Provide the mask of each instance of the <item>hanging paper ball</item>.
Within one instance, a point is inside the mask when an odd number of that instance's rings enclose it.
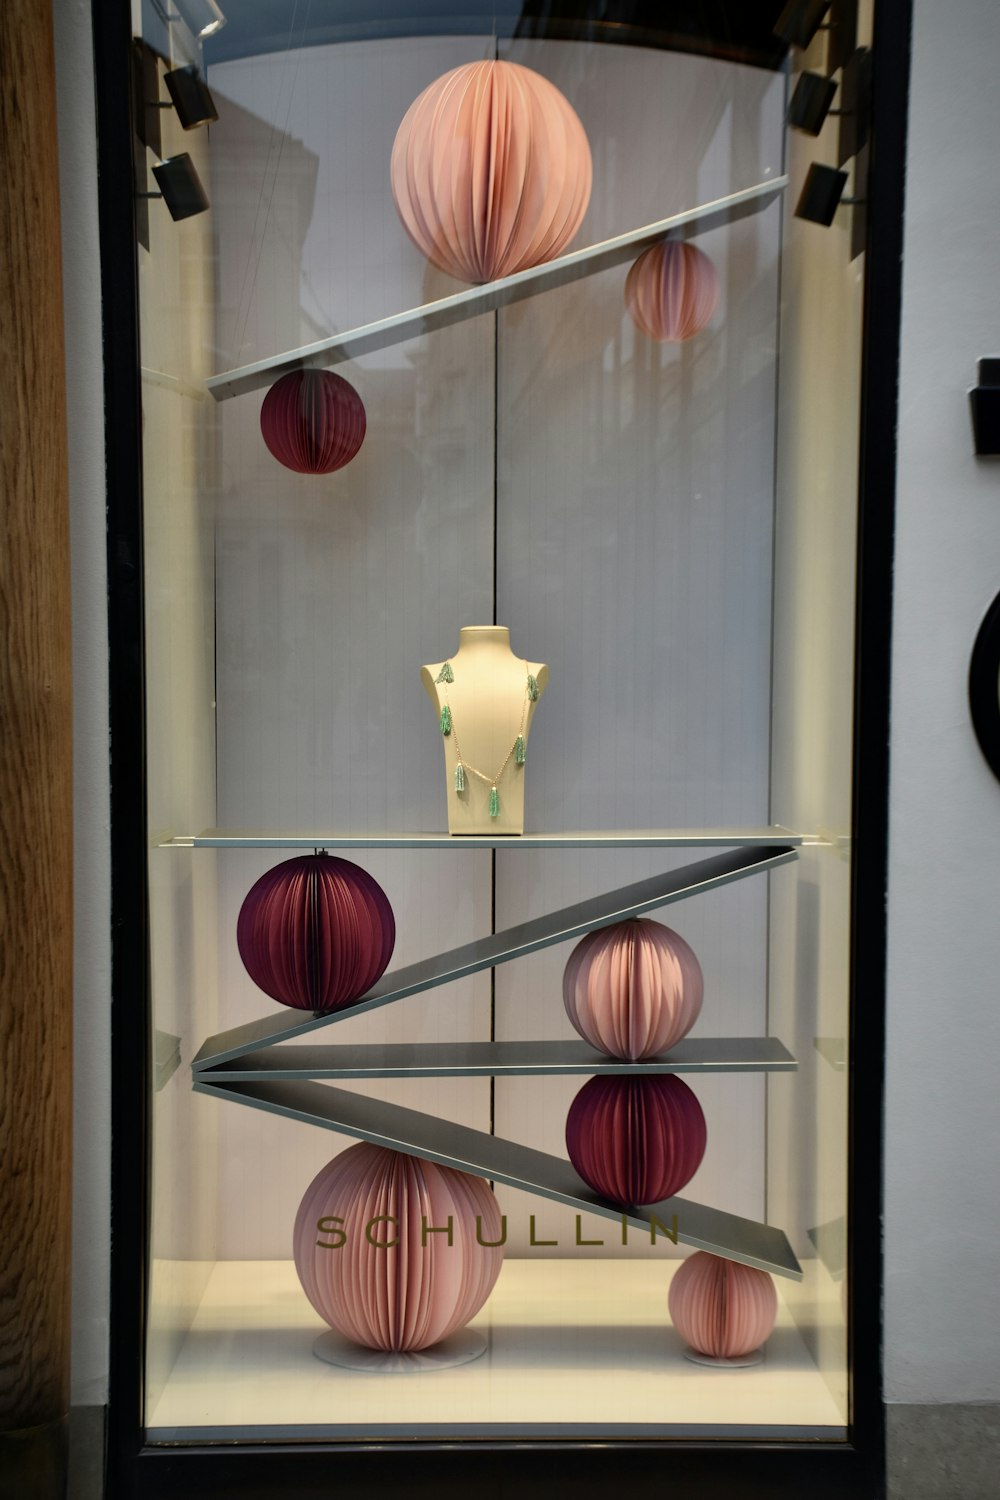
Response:
[[[639,331],[658,341],[680,342],[690,339],[707,326],[717,307],[720,294],[718,275],[710,259],[696,247],[684,241],[668,240],[654,245],[642,253],[629,270],[625,285],[625,304]]]
[[[581,122],[561,92],[540,74],[517,64],[499,60],[466,64],[438,78],[412,103],[397,131],[391,158],[391,188],[399,215],[410,238],[432,263],[461,280],[480,284],[553,259],[567,246],[579,228],[589,203],[592,179],[591,153]]]
[[[384,972],[396,941],[393,913],[385,893],[371,875],[354,863],[324,853],[289,859],[267,871],[252,887],[242,903],[237,925],[237,943],[241,958],[253,981],[268,995],[286,1005],[303,1010],[326,1011],[342,1007],[366,993]]]
[[[692,1090],[675,1075],[601,1076],[590,1079],[575,1097],[566,1120],[566,1145],[571,1162],[584,1181],[599,1195],[625,1207],[656,1203],[675,1194],[693,1177],[702,1160],[707,1142],[706,1122],[699,1103]]]
[[[260,424],[265,444],[274,457],[287,468],[304,474],[326,474],[342,468],[353,459],[362,446],[366,430],[366,412],[360,396],[346,380],[333,372],[321,370],[298,370],[281,377],[267,392],[261,407]]]
[[[691,1029],[700,1014],[703,995],[702,971],[695,953],[680,935],[665,925],[649,919],[633,919],[588,933],[571,953],[563,975],[563,1002],[572,1025],[591,1045],[611,1056],[634,1061],[650,1057],[669,1049]]]
[[[767,1272],[704,1252],[698,1252],[684,1262],[672,1278],[668,1300],[670,1316],[682,1338],[698,1353],[717,1359],[739,1358],[756,1350],[772,1332],[777,1317],[777,1294],[771,1277]]]
[[[304,1194],[295,1222],[293,1247],[296,1269],[309,1302],[327,1323],[360,1345],[386,1351],[417,1351],[437,1343],[467,1323],[486,1302],[504,1263],[501,1246],[485,1246],[479,1241],[499,1241],[503,1234],[500,1210],[488,1186],[480,1178],[369,1143],[361,1143],[344,1151],[321,1170]],[[340,1241],[329,1216],[337,1216],[344,1239],[338,1248],[323,1248]],[[452,1234],[427,1232],[450,1227]]]

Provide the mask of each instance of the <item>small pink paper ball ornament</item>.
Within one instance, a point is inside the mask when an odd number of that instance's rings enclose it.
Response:
[[[577,232],[589,202],[592,180],[591,152],[582,124],[563,94],[543,76],[518,64],[495,60],[466,64],[443,75],[420,94],[404,116],[394,141],[390,171],[392,193],[404,228],[420,250],[439,268],[467,282],[484,283],[557,257]]]
[[[342,468],[353,459],[362,446],[366,430],[366,413],[361,397],[348,381],[333,372],[321,370],[298,370],[281,377],[267,392],[260,411],[261,432],[268,450],[285,467],[303,474],[326,474]]]
[[[577,1172],[596,1193],[622,1206],[653,1204],[674,1195],[693,1177],[702,1160],[708,1140],[704,1114],[693,1091],[675,1075],[595,1077],[588,1081],[576,1096],[567,1116],[566,1141],[569,1157]]]
[[[718,275],[710,259],[700,250],[687,242],[668,240],[654,245],[642,253],[630,268],[625,285],[625,304],[636,326],[645,334],[657,341],[680,342],[690,339],[707,326],[717,307],[720,293]]]
[[[272,868],[257,880],[243,901],[237,923],[237,943],[241,959],[254,982],[273,999],[294,1008],[317,1011],[334,1010],[365,994],[384,972],[396,941],[393,911],[383,890],[370,874],[352,862],[322,853],[290,859]]]
[[[649,919],[633,919],[588,933],[572,951],[563,976],[563,997],[567,1015],[578,1033],[594,1047],[613,1057],[638,1061],[665,1051],[687,1034],[699,1016],[703,997],[703,976],[697,957],[685,940],[668,926]]]
[[[387,1351],[418,1351],[440,1342],[472,1319],[491,1293],[503,1264],[503,1248],[478,1243],[502,1238],[501,1212],[487,1185],[476,1177],[369,1143],[360,1143],[341,1153],[317,1174],[303,1197],[294,1225],[293,1256],[302,1287],[315,1310],[329,1325],[364,1347]],[[336,1238],[318,1226],[337,1215],[346,1239],[338,1248],[327,1248]],[[452,1233],[428,1233],[430,1228],[447,1229]]]
[[[749,1354],[759,1348],[772,1332],[777,1317],[777,1296],[771,1276],[764,1271],[704,1252],[697,1252],[684,1262],[672,1279],[668,1299],[670,1316],[681,1337],[698,1353],[717,1359],[735,1359]]]

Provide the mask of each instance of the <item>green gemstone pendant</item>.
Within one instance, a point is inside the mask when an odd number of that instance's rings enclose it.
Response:
[[[489,802],[489,814],[491,818],[496,818],[499,813],[499,795],[496,785],[491,787]]]
[[[529,701],[534,702],[538,700],[540,692],[536,678],[532,675],[528,673],[527,680],[527,694]]]
[[[439,722],[441,733],[446,737],[451,734],[452,724],[452,714],[449,706],[446,703],[441,709]]]
[[[461,793],[465,791],[466,781],[463,764],[459,761],[455,768],[454,777],[454,784],[456,792]]]
[[[444,662],[434,683],[450,683],[454,682],[454,675],[450,662]]]
[[[525,743],[523,735],[519,735],[516,740],[514,757],[516,765],[523,765],[525,762]]]

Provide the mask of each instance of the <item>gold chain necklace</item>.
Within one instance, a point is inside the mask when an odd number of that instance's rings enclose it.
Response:
[[[470,773],[490,787],[489,814],[491,818],[497,818],[500,808],[498,784],[511,759],[518,765],[525,764],[525,743],[524,732],[529,704],[539,699],[539,687],[536,679],[527,669],[527,661],[523,663],[526,674],[526,687],[520,722],[515,739],[495,774],[490,776],[468,762],[462,754],[457,728],[447,694],[447,685],[455,680],[451,662],[445,661],[434,683],[443,685],[444,703],[440,710],[439,725],[443,737],[453,736],[457,760],[454,776],[455,793],[462,794],[466,789],[466,772]]]

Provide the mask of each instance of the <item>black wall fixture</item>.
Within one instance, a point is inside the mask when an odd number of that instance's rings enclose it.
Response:
[[[812,72],[803,72],[799,77],[790,101],[787,118],[789,125],[813,136],[818,136],[828,115],[838,86],[834,80]]]
[[[802,190],[794,211],[796,217],[829,227],[832,223],[848,180],[847,173],[819,163],[811,163]]]
[[[218,113],[211,93],[195,64],[191,64],[170,70],[164,74],[164,81],[180,123],[185,131],[191,130],[218,120]]]
[[[970,708],[974,731],[981,750],[994,776],[1000,779],[1000,592],[989,607],[978,632],[971,657],[968,687]]]
[[[790,0],[783,11],[774,27],[774,32],[782,41],[801,49],[808,48],[830,8],[830,0]]]
[[[978,382],[969,392],[975,453],[979,456],[1000,456],[1000,357],[981,358],[978,362]]]
[[[152,172],[162,192],[158,195],[162,197],[172,218],[177,221],[194,216],[208,209],[209,201],[190,156],[185,152],[153,165]]]

